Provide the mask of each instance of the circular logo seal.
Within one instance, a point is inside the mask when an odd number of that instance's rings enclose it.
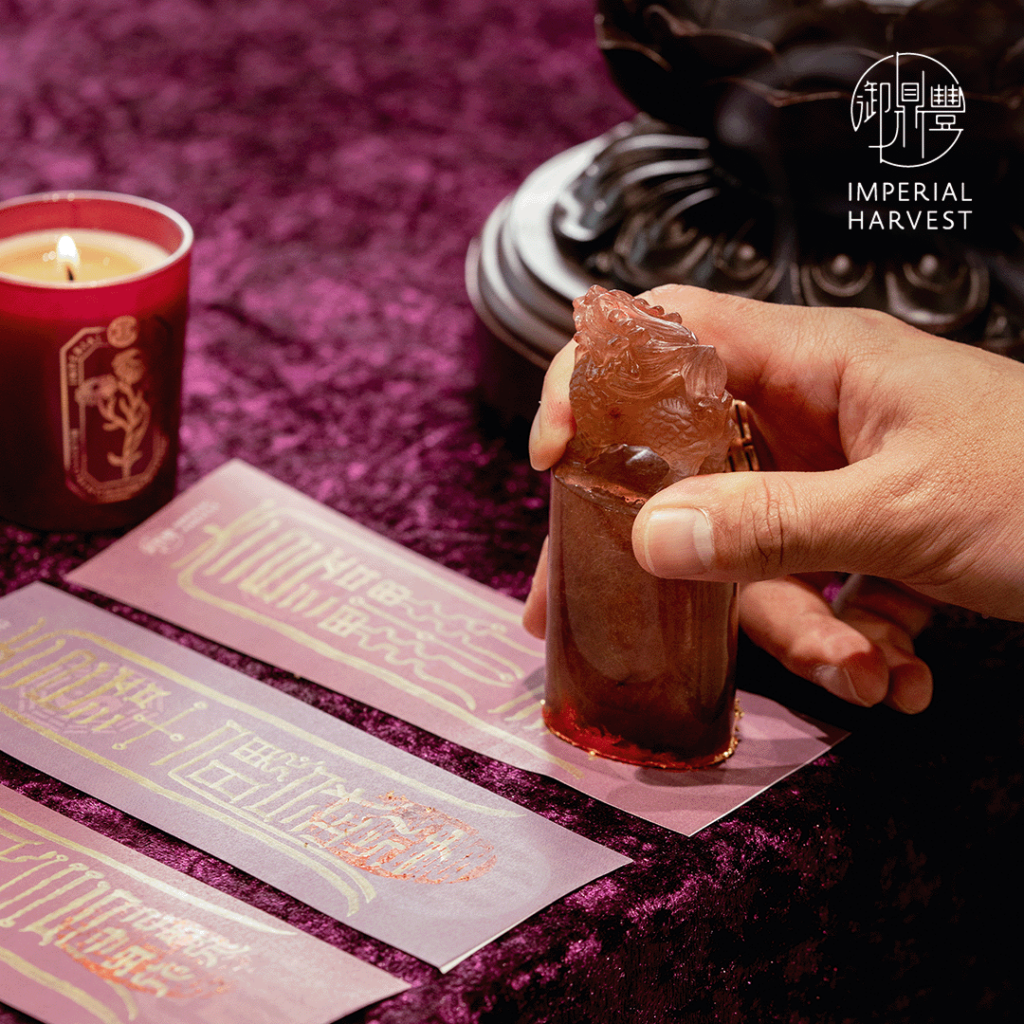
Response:
[[[851,120],[855,132],[863,131],[872,140],[870,147],[878,150],[880,163],[903,168],[921,167],[933,163],[949,152],[964,130],[957,125],[958,117],[965,112],[965,100],[962,88],[950,70],[936,59],[918,53],[896,53],[873,64],[858,81],[851,99]]]
[[[128,315],[123,315],[115,318],[107,327],[107,341],[116,348],[124,348],[134,343],[138,337],[138,322],[134,316]]]

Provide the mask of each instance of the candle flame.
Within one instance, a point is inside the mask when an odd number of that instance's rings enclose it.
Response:
[[[80,256],[76,245],[72,237],[68,235],[61,235],[58,239],[56,247],[57,256],[64,263],[76,268],[80,263]]]
[[[80,255],[74,240],[68,235],[63,235],[58,238],[56,249],[56,256],[62,263],[68,281],[75,281],[75,272],[78,268],[80,263]]]

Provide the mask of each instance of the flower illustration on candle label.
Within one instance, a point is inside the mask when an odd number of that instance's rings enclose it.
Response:
[[[167,437],[153,427],[153,412],[150,394],[154,384],[145,348],[140,339],[140,326],[135,317],[126,315],[115,318],[106,328],[86,328],[76,334],[62,349],[61,361],[65,464],[68,485],[82,496],[99,503],[118,501],[131,497],[149,483],[161,465],[168,448]]]
[[[125,315],[115,318],[107,328],[107,339],[114,348],[124,348],[134,343],[138,337],[138,323],[136,317]]]

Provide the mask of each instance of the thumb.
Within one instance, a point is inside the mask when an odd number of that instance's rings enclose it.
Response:
[[[655,494],[638,513],[632,536],[635,555],[642,567],[656,576],[746,582],[769,579],[801,572],[829,570],[891,575],[898,561],[906,566],[906,546],[891,533],[900,527],[900,519],[882,507],[876,473],[866,468],[870,459],[832,471],[806,472],[737,472],[688,477]]]

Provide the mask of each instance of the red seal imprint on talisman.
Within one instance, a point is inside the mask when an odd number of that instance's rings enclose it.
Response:
[[[493,846],[480,837],[475,828],[434,808],[410,801],[406,797],[388,793],[376,800],[344,798],[317,812],[310,819],[304,837],[353,866],[380,876],[432,884],[468,881],[489,871],[498,862]]]

